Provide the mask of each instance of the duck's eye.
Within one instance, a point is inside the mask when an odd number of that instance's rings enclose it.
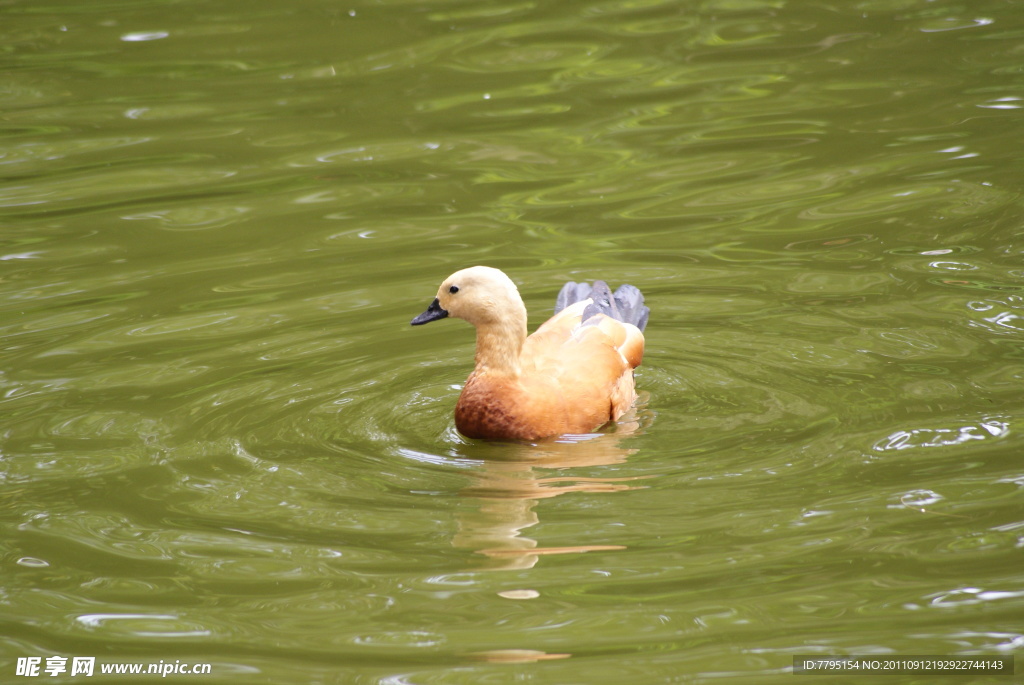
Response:
[[[453,285],[449,287],[449,292],[452,294],[456,294],[459,290],[458,286]]]

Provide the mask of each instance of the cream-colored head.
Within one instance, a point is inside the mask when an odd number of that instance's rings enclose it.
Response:
[[[464,319],[476,326],[506,325],[510,323],[518,328],[520,324],[525,328],[525,309],[516,286],[506,274],[497,269],[484,266],[474,266],[456,272],[447,278],[439,287],[435,301],[427,310],[413,321],[414,326],[448,316]]]
[[[439,288],[437,297],[441,307],[448,311],[450,316],[463,319],[475,325],[483,325],[499,323],[510,318],[518,318],[518,312],[523,309],[522,299],[514,282],[503,272],[494,268],[483,266],[475,266],[455,272],[443,282]]]
[[[526,335],[526,310],[515,284],[501,270],[483,266],[475,266],[455,272],[441,284],[436,297],[427,310],[411,321],[412,325],[418,325],[450,316],[463,319],[473,324],[477,329],[476,372],[499,373],[514,376],[520,373],[519,357]]]

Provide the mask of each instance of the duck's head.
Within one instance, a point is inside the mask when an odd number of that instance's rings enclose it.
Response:
[[[497,269],[484,266],[475,266],[455,272],[439,286],[436,298],[424,312],[412,320],[411,325],[419,325],[447,317],[461,318],[476,326],[502,323],[509,319],[517,320],[524,307],[516,286],[506,274]]]

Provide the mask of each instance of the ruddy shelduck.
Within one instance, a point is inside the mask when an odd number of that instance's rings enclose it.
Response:
[[[630,285],[621,285],[613,295],[606,283],[566,283],[557,297],[554,316],[527,337],[527,312],[516,286],[506,274],[492,267],[476,266],[455,272],[443,282],[428,309],[410,322],[416,326],[447,317],[461,318],[476,326],[475,368],[467,379],[455,408],[455,426],[465,437],[530,441],[566,434],[588,432],[620,417],[636,400],[633,370],[641,363],[645,344],[643,332],[649,313],[640,290]]]

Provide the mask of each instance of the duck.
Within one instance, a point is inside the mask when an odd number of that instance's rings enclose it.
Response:
[[[444,280],[426,310],[411,321],[413,327],[449,317],[466,320],[476,328],[475,366],[461,390],[454,412],[456,429],[467,438],[532,442],[567,434],[586,434],[620,418],[636,401],[634,370],[641,363],[645,345],[644,331],[650,314],[640,289],[624,283],[613,293],[605,281],[566,282],[557,296],[553,316],[527,336],[527,311],[516,285],[502,270],[486,266],[474,266],[457,271]]]

